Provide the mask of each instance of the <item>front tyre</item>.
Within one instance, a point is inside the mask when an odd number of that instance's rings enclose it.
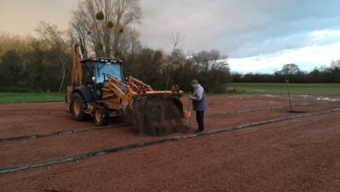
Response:
[[[71,111],[72,115],[75,120],[80,121],[86,120],[88,115],[86,114],[85,113],[87,107],[86,102],[80,93],[77,92],[72,95],[71,104]]]
[[[108,123],[109,117],[109,113],[108,109],[104,106],[102,106],[96,105],[93,112],[93,118],[94,122],[97,126],[101,126],[109,124]]]

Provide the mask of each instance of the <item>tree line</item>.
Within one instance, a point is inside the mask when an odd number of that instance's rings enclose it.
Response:
[[[318,68],[314,68],[313,70],[309,72],[303,71],[299,69],[298,65],[294,64],[285,64],[282,69],[283,70],[276,71],[272,74],[254,73],[241,74],[241,73],[231,73],[232,82],[239,83],[280,83],[284,82],[297,83],[340,83],[340,60],[336,61],[332,61],[329,67],[323,66]]]
[[[231,82],[240,83],[245,82],[250,83],[254,82],[261,83],[282,83],[288,81],[292,83],[340,83],[340,60],[332,61],[329,67],[324,66],[316,68],[309,72],[302,71],[296,64],[285,64],[282,69],[271,74],[251,73],[244,74],[238,73],[231,73],[228,64],[223,56],[216,50],[203,50],[197,53],[192,53],[188,54],[177,47],[180,42],[181,34],[177,34],[169,38],[174,45],[173,51],[169,53],[142,46],[138,39],[135,39],[133,48],[127,49],[121,57],[124,62],[123,66],[125,75],[131,75],[151,85],[156,89],[164,90],[172,84],[178,84],[181,89],[187,92],[192,91],[190,84],[191,79],[197,79],[205,88],[207,92],[214,93],[222,93],[226,92],[226,84]],[[70,75],[72,64],[73,51],[72,49],[76,39],[72,37],[71,32],[59,30],[56,26],[43,22],[41,22],[37,28],[38,37],[25,37],[3,33],[0,34],[0,91],[23,92],[64,92],[66,88],[70,83]]]
[[[55,26],[42,22],[37,29],[40,37],[23,37],[4,33],[0,34],[0,91],[13,92],[64,92],[70,83],[70,76],[72,65],[73,51],[72,49],[75,42],[71,40],[67,37],[68,33],[60,30]],[[191,53],[190,58],[182,49],[176,48],[169,54],[161,50],[157,50],[143,46],[139,47],[121,57],[123,60],[123,68],[124,74],[133,76],[149,84],[155,89],[163,90],[167,88],[172,84],[177,84],[183,90],[187,92],[192,91],[190,83],[192,79],[197,79],[205,88],[207,92],[214,93],[222,93],[226,91],[225,85],[230,82],[231,78],[228,63],[219,61],[224,57],[216,50],[203,50],[197,53]]]

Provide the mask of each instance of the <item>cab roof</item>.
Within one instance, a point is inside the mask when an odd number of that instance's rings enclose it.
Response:
[[[107,62],[112,63],[122,63],[122,60],[121,59],[113,58],[109,58],[95,57],[91,57],[86,59],[81,60],[81,63],[91,62],[95,62],[94,61],[96,62],[109,63]]]

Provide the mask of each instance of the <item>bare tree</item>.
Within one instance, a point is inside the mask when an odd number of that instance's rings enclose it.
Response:
[[[211,68],[212,64],[214,64],[219,60],[221,59],[221,55],[220,55],[219,51],[213,49],[213,50],[208,51],[204,50],[199,52],[198,53],[193,55],[193,59],[196,65],[198,65],[199,68],[201,72],[208,72]]]
[[[80,15],[76,18],[74,18],[70,25],[71,25],[69,29],[69,35],[71,38],[72,45],[73,44],[77,42],[79,43],[79,44],[84,57],[86,58],[88,57],[87,40],[87,35],[88,31],[82,23],[83,20],[81,15]]]
[[[179,71],[182,66],[185,59],[184,55],[180,49],[180,45],[181,47],[183,45],[183,41],[185,36],[180,33],[175,34],[177,35],[171,34],[171,36],[168,36],[171,43],[172,43],[173,47],[173,49],[170,55],[165,58],[163,65],[163,73],[166,85],[166,89],[168,88],[170,81],[173,75],[178,71]]]
[[[184,44],[183,39],[184,41],[185,35],[183,35],[180,33],[173,34],[173,32],[170,36],[169,34],[168,37],[173,46],[173,51],[177,49],[180,49]]]
[[[48,24],[49,23],[41,22],[39,26],[38,26],[36,30],[39,34],[41,39],[45,42],[47,46],[51,51],[51,56],[49,61],[51,64],[55,64],[60,71],[60,83],[59,87],[58,92],[61,92],[66,76],[67,70],[67,66],[70,66],[70,62],[71,62],[67,56],[65,56],[71,53],[70,46],[66,37],[65,36],[65,32],[60,30],[58,30],[57,26]]]
[[[84,0],[79,3],[78,10],[73,12],[73,18],[71,22],[71,26],[77,34],[77,37],[83,49],[87,49],[88,45],[91,45],[94,52],[97,56],[110,56],[113,52],[116,56],[120,56],[120,47],[125,43],[120,40],[122,40],[125,32],[132,23],[140,23],[142,15],[140,0]]]
[[[339,60],[333,61],[331,61],[331,67],[332,69],[336,69],[336,68],[340,69],[340,58]]]
[[[141,33],[136,30],[131,28],[127,28],[124,33],[122,37],[120,39],[120,44],[119,48],[120,52],[120,56],[121,58],[126,60],[129,57],[130,60],[143,48],[139,39]]]
[[[14,35],[9,33],[3,32],[1,32],[0,35],[0,56],[4,55],[7,51],[12,50],[23,52],[29,50],[29,45],[30,43],[34,38],[30,36],[23,37],[18,35]]]
[[[183,42],[184,36],[179,33],[175,34],[177,35],[172,34],[171,36],[168,36],[170,40],[173,45],[173,49],[170,55],[164,58],[162,69],[162,73],[164,77],[165,83],[165,90],[167,90],[170,82],[175,73],[179,71],[181,67],[182,67],[185,60],[184,54],[182,52],[179,48],[179,46],[184,45],[182,44]],[[161,113],[161,124],[160,133],[164,126],[164,123],[166,107],[166,96],[164,95],[163,103],[163,107]]]
[[[219,51],[213,49],[209,51],[204,50],[197,53],[193,55],[192,59],[195,65],[198,70],[198,77],[196,77],[205,87],[206,92],[218,93],[222,93],[226,91],[225,87],[230,80],[230,71],[228,62],[226,58],[228,56],[223,56],[223,60]]]
[[[300,71],[299,67],[295,64],[285,64],[282,69],[281,72],[284,75],[295,75],[299,73]]]

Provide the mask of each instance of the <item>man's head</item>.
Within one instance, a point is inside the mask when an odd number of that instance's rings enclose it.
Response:
[[[194,88],[196,88],[199,84],[197,80],[192,80],[191,82],[191,86]]]

